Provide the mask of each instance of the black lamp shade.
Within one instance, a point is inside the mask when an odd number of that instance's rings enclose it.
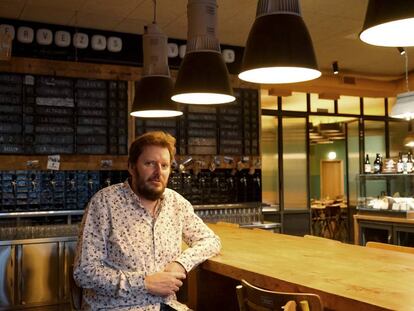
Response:
[[[186,54],[179,68],[172,99],[178,102],[190,104],[218,104],[231,102],[235,100],[229,78],[228,71],[221,54],[217,51],[195,51]]]
[[[360,39],[365,42],[373,45],[394,47],[401,46],[414,46],[414,1],[410,0],[369,0],[364,23],[363,28],[360,34]]]
[[[265,83],[284,83],[304,81],[316,78],[320,76],[314,51],[310,35],[301,16],[296,14],[268,14],[257,17],[250,31],[246,45],[243,58],[241,74],[239,76],[240,79],[252,82]],[[245,78],[245,73],[250,70],[278,67],[294,67],[307,69],[314,75],[308,79],[300,79],[296,81],[283,81],[283,77],[279,80],[273,81],[264,79],[257,81]],[[306,78],[303,74],[301,78]]]
[[[182,115],[182,111],[179,110],[177,103],[173,102],[171,98],[173,87],[173,83],[171,77],[161,76],[144,76],[141,80],[136,82],[135,87],[135,95],[131,113],[132,116],[143,117],[172,117]]]

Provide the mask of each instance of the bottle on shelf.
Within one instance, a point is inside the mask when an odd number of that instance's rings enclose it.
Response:
[[[404,164],[402,160],[402,154],[400,151],[397,164],[397,173],[403,173],[404,171]]]
[[[376,156],[375,160],[373,164],[373,172],[376,173],[381,173],[381,168],[382,166],[380,153],[377,153]]]
[[[371,173],[371,166],[369,158],[369,156],[367,153],[366,156],[364,163],[364,173]]]
[[[411,152],[408,152],[406,167],[407,173],[412,173],[413,171],[413,162]]]

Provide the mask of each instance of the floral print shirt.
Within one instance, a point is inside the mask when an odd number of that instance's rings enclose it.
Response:
[[[187,272],[208,258],[219,253],[221,245],[219,239],[194,212],[191,203],[173,190],[166,188],[160,203],[157,216],[153,218],[141,204],[140,199],[132,190],[127,180],[123,183],[113,185],[100,190],[90,201],[83,217],[81,234],[79,239],[74,268],[74,278],[78,285],[83,288],[83,310],[121,310],[158,311],[162,302],[178,310],[189,310],[186,306],[177,302],[175,295],[164,297],[152,295],[145,289],[144,280],[147,275],[164,270],[165,265],[175,260],[182,265]],[[182,252],[182,240],[190,247]]]

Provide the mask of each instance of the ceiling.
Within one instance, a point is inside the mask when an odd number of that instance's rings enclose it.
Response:
[[[304,19],[312,38],[320,70],[324,72],[331,72],[331,63],[337,60],[342,74],[361,76],[378,79],[393,80],[404,76],[405,64],[404,58],[400,56],[396,48],[388,48],[371,46],[360,41],[358,35],[362,26],[368,0],[301,0],[301,6]],[[130,33],[142,34],[144,25],[150,23],[153,17],[153,0],[0,0],[0,17],[7,18],[97,29]],[[255,17],[257,0],[217,0],[218,6],[218,30],[220,42],[226,44],[244,46],[251,26]],[[187,0],[157,0],[157,21],[167,35],[172,38],[185,39],[187,31],[186,8]],[[409,57],[409,71],[414,69],[414,47],[408,49],[408,56],[412,53],[413,57]]]

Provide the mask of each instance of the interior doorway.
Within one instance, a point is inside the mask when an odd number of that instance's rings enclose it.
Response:
[[[321,160],[320,169],[320,173],[321,179],[320,188],[321,198],[327,198],[334,199],[339,197],[343,197],[345,194],[344,187],[343,160]]]

